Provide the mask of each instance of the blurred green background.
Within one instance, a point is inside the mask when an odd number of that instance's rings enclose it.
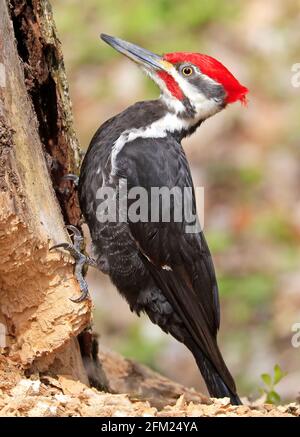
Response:
[[[170,51],[197,51],[210,54],[225,64],[250,91],[248,108],[236,104],[205,122],[193,137],[184,141],[184,146],[192,168],[195,185],[205,187],[205,232],[215,261],[221,296],[222,316],[219,342],[227,363],[235,376],[240,394],[257,398],[261,372],[270,373],[277,362],[288,374],[277,387],[283,400],[295,400],[300,390],[300,350],[291,346],[292,325],[300,320],[300,90],[291,85],[292,65],[300,61],[300,2],[295,0],[238,1],[200,0],[113,0],[64,0],[52,0],[55,19],[63,48],[75,118],[75,127],[83,149],[87,147],[94,132],[105,120],[136,101],[157,97],[158,91],[136,66],[99,40],[99,33],[104,32],[127,39],[159,53]],[[204,386],[192,357],[186,349],[154,326],[145,317],[137,318],[113,288],[106,277],[90,269],[88,277],[95,304],[94,316],[96,329],[101,335],[102,343],[144,363],[180,382],[204,391]]]

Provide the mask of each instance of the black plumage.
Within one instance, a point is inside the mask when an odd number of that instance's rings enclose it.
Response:
[[[120,136],[125,132],[139,129],[142,133],[145,128],[163,117],[170,110],[161,99],[154,101],[140,102],[104,123],[94,136],[82,164],[79,183],[79,196],[81,208],[91,233],[97,264],[101,270],[108,274],[122,296],[126,298],[132,311],[138,313],[145,312],[153,322],[187,346],[193,354],[211,395],[215,397],[229,396],[232,403],[240,403],[234,382],[225,364],[218,348],[216,338],[220,320],[220,313],[216,277],[210,253],[202,232],[192,233],[185,233],[186,222],[146,222],[119,222],[99,223],[96,212],[99,202],[96,193],[100,186],[110,186],[118,193],[118,182],[125,178],[129,187],[142,186],[150,193],[152,187],[189,187],[194,190],[189,166],[180,142],[182,138],[195,128],[181,128],[170,133],[166,127],[166,136],[145,138],[141,136],[126,143],[117,155],[113,169],[111,158],[113,147]],[[194,193],[191,208],[196,212]]]

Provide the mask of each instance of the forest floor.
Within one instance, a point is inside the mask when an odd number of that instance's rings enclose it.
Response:
[[[141,365],[134,363],[106,350],[102,358],[107,375],[112,384],[114,392],[117,388],[124,388],[124,393],[105,393],[89,387],[79,381],[75,381],[66,375],[56,375],[50,376],[32,375],[27,379],[23,372],[11,361],[5,356],[0,357],[0,416],[57,417],[71,416],[96,417],[106,416],[113,417],[139,416],[154,417],[182,417],[241,416],[270,416],[283,417],[300,416],[300,405],[295,403],[282,406],[260,403],[237,406],[232,406],[227,398],[221,399],[210,399],[205,396],[172,382]],[[139,385],[139,394],[136,390],[135,384]]]

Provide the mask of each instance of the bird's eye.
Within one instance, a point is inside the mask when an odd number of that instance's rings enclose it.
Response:
[[[194,72],[193,68],[189,66],[186,66],[182,68],[182,74],[185,76],[191,76],[193,73]]]

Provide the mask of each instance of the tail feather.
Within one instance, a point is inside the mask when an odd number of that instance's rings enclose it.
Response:
[[[156,283],[180,319],[184,327],[181,334],[185,333],[184,337],[182,338],[168,328],[170,333],[176,338],[187,346],[193,354],[211,396],[216,397],[229,397],[232,404],[242,404],[236,392],[236,388],[235,383],[224,361],[217,344],[216,337],[216,333],[212,328],[206,309],[202,301],[200,293],[195,293],[192,286],[184,276],[182,271],[179,272],[175,269],[168,271],[162,269],[158,270],[152,263],[145,259],[144,261],[151,273]]]
[[[234,405],[241,405],[242,403],[237,393],[232,391],[226,384],[220,376],[212,364],[199,349],[196,345],[187,345],[187,346],[191,351],[194,357],[200,371],[206,384],[208,390],[211,397],[220,398],[226,397],[230,398],[231,404]]]

